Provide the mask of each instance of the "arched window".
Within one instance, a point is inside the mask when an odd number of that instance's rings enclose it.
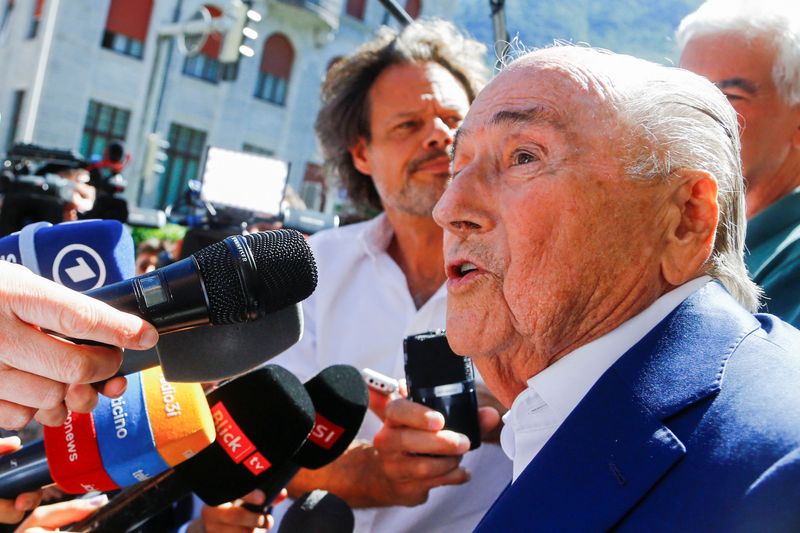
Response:
[[[422,8],[422,4],[421,0],[407,0],[405,8],[406,12],[414,19],[418,18],[421,12]]]
[[[254,96],[261,99],[280,105],[285,105],[287,90],[294,58],[294,50],[289,40],[284,35],[277,33],[267,38],[263,48],[261,65]]]
[[[144,45],[147,36],[153,5],[153,0],[112,0],[109,9],[101,46],[119,53],[137,58],[142,58]]]
[[[346,7],[346,14],[357,19],[362,20],[364,19],[365,9],[366,0],[348,0]]]
[[[209,35],[202,49],[195,55],[191,57],[187,57],[184,64],[183,73],[190,76],[211,82],[216,83],[219,75],[219,63],[217,59],[221,48],[223,36],[218,32],[214,32]],[[214,5],[206,4],[204,6],[209,12],[213,18],[219,17],[223,15],[223,11]]]

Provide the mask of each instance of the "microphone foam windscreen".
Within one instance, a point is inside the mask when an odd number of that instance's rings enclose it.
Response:
[[[314,404],[316,411],[315,425],[307,440],[291,461],[302,467],[315,469],[330,463],[343,453],[358,433],[368,407],[369,397],[366,385],[360,372],[350,365],[334,365],[324,369],[304,385]]]
[[[103,465],[111,478],[121,487],[132,485],[160,473],[169,468],[157,450],[150,421],[145,404],[140,372],[127,377],[128,385],[123,395],[118,398],[100,397],[97,405],[93,412],[97,435],[97,440]]]
[[[196,328],[175,332],[161,337],[156,348],[164,374],[170,381],[191,382],[217,381],[248,372],[294,345],[302,337],[303,325],[302,307],[300,303],[272,312],[259,320],[228,325]],[[126,349],[126,358],[131,354]]]
[[[68,412],[65,422],[59,426],[44,426],[44,445],[52,478],[61,489],[70,494],[81,494],[92,491],[109,491],[120,488],[109,476],[103,465],[97,441],[96,430],[91,413],[82,413]]]
[[[243,238],[253,257],[259,289],[260,313],[267,313],[298,302],[308,297],[317,286],[317,270],[311,250],[302,235],[296,231],[283,229],[247,235]],[[249,300],[254,296],[245,293],[245,288],[239,276],[239,266],[240,258],[233,255],[225,241],[204,248],[193,255],[197,263],[208,295],[211,324],[226,324],[234,322],[244,322]]]
[[[304,387],[295,376],[283,368],[273,365],[267,365],[246,375],[238,377],[210,393],[207,397],[216,429],[216,441],[189,460],[175,467],[176,471],[202,500],[210,505],[219,505],[243,496],[258,486],[259,476],[270,471],[271,466],[288,460],[304,442],[314,424],[314,406]]]
[[[283,517],[278,533],[304,533],[308,532],[321,533],[349,533],[353,531],[355,526],[355,518],[352,510],[340,497],[319,489],[305,494],[295,501]]]
[[[173,467],[192,457],[215,440],[215,433],[213,421],[202,386],[198,383],[172,383],[167,380],[159,366],[140,372],[144,399],[156,449],[167,464]]]

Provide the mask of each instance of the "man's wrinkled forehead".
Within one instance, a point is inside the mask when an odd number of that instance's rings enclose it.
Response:
[[[453,151],[457,151],[459,141],[476,130],[488,127],[511,126],[524,123],[544,126],[564,132],[581,129],[581,124],[591,123],[598,126],[615,117],[616,113],[610,101],[605,82],[593,74],[591,69],[556,55],[546,54],[545,50],[529,54],[517,60],[500,73],[478,96],[456,136]]]

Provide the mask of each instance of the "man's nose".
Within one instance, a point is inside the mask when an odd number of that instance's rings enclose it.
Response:
[[[472,233],[481,233],[491,230],[494,225],[491,206],[492,202],[491,193],[477,176],[463,170],[459,175],[453,178],[433,210],[433,218],[445,231],[464,237]]]
[[[454,139],[455,129],[450,127],[441,117],[435,117],[424,142],[425,148],[430,149],[436,148],[440,149],[444,149],[452,144]]]

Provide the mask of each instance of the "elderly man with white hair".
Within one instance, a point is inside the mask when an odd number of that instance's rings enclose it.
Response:
[[[480,523],[476,531],[800,531],[800,332],[774,316],[752,314],[758,304],[758,290],[748,277],[742,258],[745,217],[737,116],[722,94],[708,81],[687,71],[581,47],[557,47],[524,54],[509,65],[478,95],[455,138],[452,181],[433,212],[443,230],[448,289],[447,336],[455,352],[471,355],[496,398],[510,408],[500,442],[514,465],[514,479]]]
[[[682,51],[679,65],[707,78],[719,87],[739,114],[741,132],[743,171],[746,182],[747,214],[749,221],[746,243],[748,254],[745,259],[755,282],[762,286],[766,294],[765,309],[800,328],[800,3],[796,0],[709,0],[682,21],[677,32],[677,41]]]

